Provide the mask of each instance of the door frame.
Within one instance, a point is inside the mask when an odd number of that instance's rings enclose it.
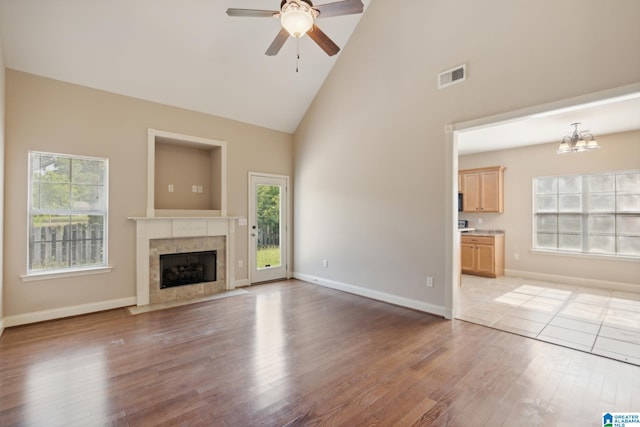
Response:
[[[290,280],[291,276],[292,245],[291,220],[291,204],[290,177],[287,175],[282,175],[249,171],[248,174],[248,203],[248,218],[247,237],[248,263],[248,276],[249,286],[254,284],[252,275],[255,263],[255,254],[252,241],[252,224],[256,224],[256,216],[255,205],[253,202],[253,193],[252,182],[254,177],[274,178],[285,180],[285,200],[284,207],[286,216],[284,226],[282,233],[282,239],[286,245],[285,253],[282,260],[285,264],[285,278]]]
[[[445,247],[445,283],[450,283],[445,288],[445,295],[444,318],[453,319],[457,317],[458,295],[460,280],[460,237],[457,228],[458,213],[456,196],[458,191],[458,143],[457,138],[460,133],[508,122],[522,120],[532,117],[543,115],[549,115],[565,109],[577,109],[584,105],[605,101],[609,99],[630,95],[640,91],[640,83],[633,84],[591,93],[544,104],[537,105],[495,115],[467,121],[449,124],[444,127],[445,159],[446,168],[445,173],[445,203],[446,209],[445,228],[450,231],[446,234]]]

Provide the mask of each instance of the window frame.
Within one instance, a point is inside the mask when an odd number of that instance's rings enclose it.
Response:
[[[56,153],[34,150],[29,150],[28,154],[27,223],[26,274],[20,277],[25,282],[56,277],[68,277],[80,275],[106,273],[112,270],[108,263],[108,233],[109,211],[109,159],[102,157]],[[101,162],[103,166],[103,171],[101,188],[103,201],[101,209],[92,210],[75,209],[71,206],[67,209],[63,209],[56,213],[49,213],[55,215],[59,214],[66,215],[87,215],[102,216],[102,259],[100,263],[76,266],[70,265],[62,267],[32,269],[31,253],[33,234],[32,235],[33,219],[40,209],[34,209],[33,202],[34,186],[36,182],[33,179],[33,166],[34,156],[49,156],[67,159],[71,162],[75,160],[80,160]],[[71,187],[74,183],[70,180],[67,184]]]
[[[628,217],[640,217],[640,210],[625,211],[618,209],[618,196],[624,195],[640,196],[640,188],[630,191],[620,191],[617,187],[617,176],[628,174],[640,174],[640,168],[631,170],[611,171],[577,174],[535,176],[532,180],[532,252],[553,254],[578,257],[597,258],[605,258],[619,260],[640,260],[640,254],[620,253],[619,241],[620,237],[640,237],[638,234],[630,234],[619,230],[619,218]],[[613,216],[614,229],[612,233],[614,252],[589,252],[589,237],[608,234],[603,232],[591,232],[589,226],[590,220],[600,216]],[[591,210],[589,204],[590,196],[601,194],[603,192],[589,191],[588,187],[589,177],[608,175],[614,180],[614,191],[609,191],[613,200],[613,210]],[[560,218],[571,216],[581,217],[580,232],[573,232],[581,239],[580,250],[560,248],[560,238],[562,234],[571,235],[567,232],[561,234],[560,225]],[[581,181],[581,188],[579,192],[571,193],[561,193],[559,188],[556,188],[554,193],[538,193],[538,181],[545,178],[567,178],[576,177]],[[539,223],[538,219],[545,216],[550,217],[555,215],[555,232],[548,231],[548,234],[555,236],[555,248],[551,247],[538,246],[538,235],[545,232],[539,231]],[[580,196],[580,210],[572,211],[568,210],[563,212],[560,208],[560,198],[562,194],[568,195],[572,194]],[[554,195],[556,199],[555,211],[539,211],[539,196],[545,194]]]

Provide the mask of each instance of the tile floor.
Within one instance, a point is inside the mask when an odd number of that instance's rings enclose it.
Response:
[[[540,340],[634,364],[640,366],[640,293],[631,293],[504,276],[494,279],[463,275],[458,307],[458,318],[467,321],[526,336]]]

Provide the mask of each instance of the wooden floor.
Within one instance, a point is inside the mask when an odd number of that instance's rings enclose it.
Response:
[[[249,294],[132,316],[123,309],[7,329],[0,341],[0,426],[87,426],[96,425],[139,426],[248,426],[355,425],[406,426],[602,426],[602,412],[640,411],[640,367],[461,321],[448,320],[293,280],[252,287]]]

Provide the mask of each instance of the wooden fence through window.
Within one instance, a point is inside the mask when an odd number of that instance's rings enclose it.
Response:
[[[264,227],[260,227],[258,230],[258,248],[262,248],[276,246],[280,246],[280,236],[279,229],[273,230],[268,226]]]
[[[30,269],[60,268],[101,264],[104,258],[103,243],[103,224],[96,224],[78,223],[63,225],[32,227],[29,252]]]

